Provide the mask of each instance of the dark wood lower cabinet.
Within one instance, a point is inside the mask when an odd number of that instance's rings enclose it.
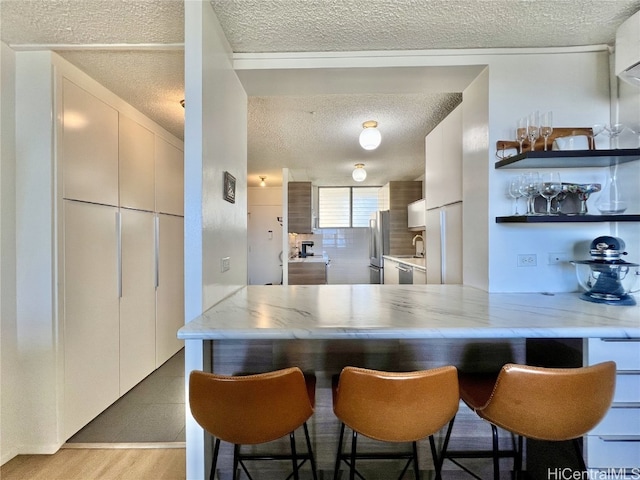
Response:
[[[326,266],[324,262],[295,262],[288,264],[289,285],[314,285],[325,284],[327,283]]]

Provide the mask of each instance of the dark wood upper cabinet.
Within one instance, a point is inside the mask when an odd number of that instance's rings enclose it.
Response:
[[[288,227],[289,233],[313,233],[312,228],[312,186],[311,182],[288,182]]]

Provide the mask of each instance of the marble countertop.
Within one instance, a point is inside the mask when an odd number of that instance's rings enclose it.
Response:
[[[548,294],[490,293],[470,287],[458,285],[327,285],[277,286],[255,285],[241,288],[188,323],[178,331],[178,339],[342,339],[459,338],[587,338],[591,337],[640,338],[640,306],[629,307],[601,305],[580,300],[577,293]]]
[[[422,257],[414,257],[386,255],[382,257],[386,260],[390,260],[408,265],[409,265],[420,270],[426,271],[426,258]]]

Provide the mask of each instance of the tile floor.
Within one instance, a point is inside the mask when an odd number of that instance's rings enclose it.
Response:
[[[184,348],[132,389],[66,442],[69,443],[144,443],[167,442],[185,442],[185,434]]]

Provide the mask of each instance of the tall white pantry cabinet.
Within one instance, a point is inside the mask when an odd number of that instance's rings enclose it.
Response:
[[[67,439],[179,350],[182,346],[175,333],[184,324],[183,261],[183,154],[181,150],[68,79],[62,78],[62,126],[60,163],[62,179],[62,252],[64,332],[64,432]]]

